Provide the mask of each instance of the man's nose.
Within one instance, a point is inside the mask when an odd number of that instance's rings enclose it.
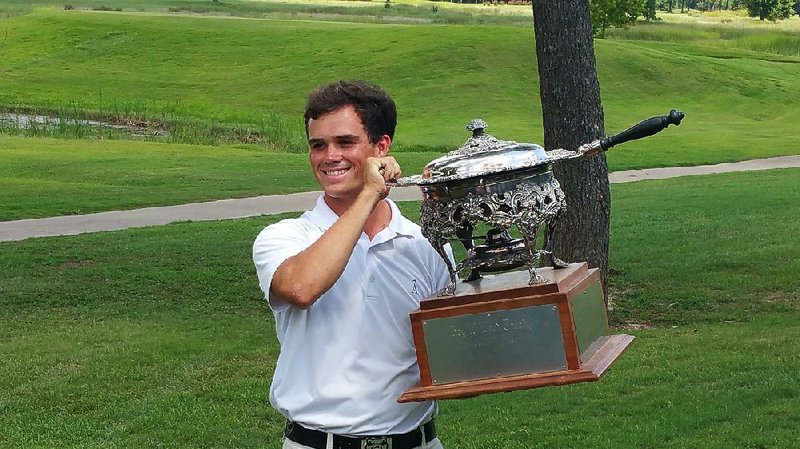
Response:
[[[341,159],[342,155],[342,149],[338,144],[332,143],[327,146],[326,150],[325,159],[329,161],[337,161]]]

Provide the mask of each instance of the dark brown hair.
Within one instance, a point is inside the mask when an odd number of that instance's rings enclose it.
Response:
[[[346,106],[353,106],[361,121],[370,142],[374,144],[385,134],[393,139],[397,118],[396,105],[390,96],[379,87],[362,81],[342,81],[334,82],[328,85],[318,87],[309,94],[306,104],[304,115],[305,129],[308,137],[308,126],[309,120],[318,118]]]

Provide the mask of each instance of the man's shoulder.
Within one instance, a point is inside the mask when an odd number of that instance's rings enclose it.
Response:
[[[413,233],[421,235],[421,227],[415,222],[409,219],[401,214],[400,219],[403,227],[408,230],[413,232]]]
[[[256,238],[256,241],[273,238],[282,238],[290,236],[303,235],[307,235],[311,233],[313,229],[313,223],[307,219],[306,214],[302,214],[304,215],[296,218],[286,218],[266,226],[261,230]]]

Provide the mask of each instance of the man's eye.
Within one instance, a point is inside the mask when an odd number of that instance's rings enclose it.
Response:
[[[322,143],[317,142],[315,143],[310,144],[310,148],[313,150],[320,150],[324,149],[325,145]]]

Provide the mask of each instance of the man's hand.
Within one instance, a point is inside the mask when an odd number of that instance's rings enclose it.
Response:
[[[388,196],[390,189],[386,184],[387,181],[394,180],[400,177],[402,172],[399,165],[395,159],[389,155],[385,157],[375,157],[367,159],[367,164],[364,171],[364,189],[378,194],[379,201]]]

